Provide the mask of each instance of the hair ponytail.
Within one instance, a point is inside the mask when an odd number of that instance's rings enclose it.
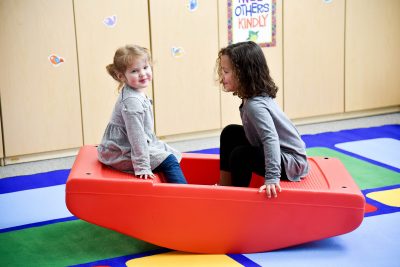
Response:
[[[119,92],[122,88],[124,83],[120,80],[118,70],[117,72],[116,68],[114,64],[110,64],[106,66],[106,69],[108,73],[112,78],[118,82],[119,82],[118,89]]]

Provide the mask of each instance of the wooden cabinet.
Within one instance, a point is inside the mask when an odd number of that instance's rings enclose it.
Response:
[[[208,1],[156,0],[31,0],[0,0],[0,7],[0,56],[4,65],[0,74],[1,118],[0,159],[5,158],[7,162],[19,162],[18,157],[53,152],[60,154],[85,144],[99,144],[118,95],[117,84],[107,73],[105,67],[112,62],[116,49],[127,44],[139,44],[152,50],[154,81],[148,93],[153,96],[156,134],[161,137],[195,136],[190,133],[215,133],[228,124],[241,123],[239,113],[240,99],[222,91],[218,84],[215,66],[219,49],[228,45],[228,0]],[[383,108],[400,109],[400,75],[396,74],[400,66],[400,1],[396,0],[306,0],[276,0],[276,46],[263,48],[272,76],[279,88],[277,101],[291,119],[319,120],[364,114],[371,114]]]
[[[188,6],[190,1],[172,0],[150,0],[150,22],[153,59],[155,119],[156,135],[163,136],[220,129],[221,125],[220,120],[220,91],[215,80],[214,68],[218,51],[218,3],[214,1],[198,1],[198,7],[191,11]]]
[[[276,0],[276,15],[275,13],[276,19],[276,45],[272,47],[267,47],[263,49],[267,62],[268,66],[270,70],[270,74],[275,83],[279,89],[276,98],[277,103],[283,108],[283,93],[284,89],[283,84],[283,49],[282,36],[283,32],[282,5],[282,0]]]
[[[344,36],[345,4],[344,0],[325,1],[319,0],[300,1],[296,0],[285,0],[283,5],[284,23],[284,111],[292,118],[302,118],[323,115],[327,115],[344,112]]]
[[[82,145],[81,117],[77,61],[72,1],[64,0],[55,1],[51,0],[32,1],[16,0],[1,0],[0,5],[0,16],[2,20],[0,27],[0,56],[3,65],[0,75],[0,87],[5,157],[16,157],[22,155],[74,148]]]
[[[400,105],[400,77],[399,73],[400,65],[400,1],[396,0],[384,0],[380,1],[372,0],[352,0],[346,2],[346,81],[345,85],[346,91],[345,97],[346,111],[354,111]]]
[[[135,44],[150,48],[149,23],[147,0],[118,0],[114,1],[102,0],[74,0],[77,46],[78,52],[81,94],[84,144],[98,144],[101,140],[103,134],[112,112],[117,97],[119,93],[117,89],[118,83],[106,72],[106,65],[112,63],[115,51],[120,47],[129,44]],[[151,96],[151,87],[149,93]]]

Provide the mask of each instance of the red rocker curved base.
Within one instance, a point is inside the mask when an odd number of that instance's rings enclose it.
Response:
[[[333,158],[309,158],[311,173],[300,182],[280,182],[283,190],[276,199],[268,199],[265,193],[258,193],[258,188],[263,182],[264,178],[254,175],[249,188],[214,186],[219,177],[219,155],[184,154],[181,165],[189,185],[161,183],[159,178],[152,180],[142,180],[107,167],[98,161],[96,147],[92,146],[83,146],[80,151],[69,176],[66,187],[66,201],[68,209],[76,216],[91,223],[114,230],[159,246],[187,252],[220,254],[229,253],[252,253],[273,250],[347,233],[357,228],[363,221],[365,200],[362,194],[340,161]]]

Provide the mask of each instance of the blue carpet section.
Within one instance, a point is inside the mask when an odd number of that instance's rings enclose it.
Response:
[[[194,153],[209,154],[219,154],[220,151],[219,148],[210,148],[212,149],[207,149],[199,150],[188,152],[189,153]]]
[[[241,254],[226,254],[230,257],[236,261],[244,266],[249,267],[262,267],[262,266],[256,263],[245,256]]]
[[[348,155],[352,157],[357,158],[388,169],[398,172],[400,172],[400,169],[370,159],[338,148],[334,145],[341,143],[355,141],[372,139],[379,138],[392,138],[400,141],[400,125],[394,124],[396,125],[388,125],[375,127],[355,129],[349,130],[344,130],[336,132],[327,132],[319,134],[309,135],[302,135],[302,139],[306,144],[307,148],[318,147],[326,147],[340,152]]]
[[[13,192],[32,189],[45,187],[58,185],[65,184],[67,180],[70,170],[69,169],[65,170],[60,170],[43,173],[41,173],[30,175],[18,176],[0,179],[0,194],[8,193]]]
[[[261,266],[298,267],[312,267],[316,266],[331,267],[349,267],[374,267],[379,266],[392,267],[396,267],[400,266],[398,254],[398,249],[400,245],[400,227],[397,226],[400,219],[400,213],[394,213],[366,218],[358,229],[347,234],[305,244],[293,247],[265,253],[246,254],[244,255]]]
[[[17,226],[3,229],[0,229],[0,233],[10,232],[13,231],[20,230],[28,228],[38,227],[56,223],[70,221],[79,219],[77,217],[73,216],[70,217],[57,219],[51,220],[35,223]]]
[[[370,139],[387,137],[388,138],[400,139],[400,125],[386,125],[376,127],[364,128],[348,130],[344,130],[336,132],[327,132],[319,134],[307,135],[302,135],[302,138],[306,144],[307,148],[314,147],[325,147],[334,148],[335,144],[340,143],[352,141],[357,141],[365,139]]]

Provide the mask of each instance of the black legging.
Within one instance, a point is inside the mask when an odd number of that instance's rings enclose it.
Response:
[[[232,186],[248,187],[251,180],[252,172],[265,177],[265,162],[263,148],[251,146],[246,137],[243,126],[239,125],[228,125],[222,130],[220,138],[220,170],[226,171],[231,173],[232,181]],[[286,177],[283,166],[282,164],[281,169],[281,179]]]

